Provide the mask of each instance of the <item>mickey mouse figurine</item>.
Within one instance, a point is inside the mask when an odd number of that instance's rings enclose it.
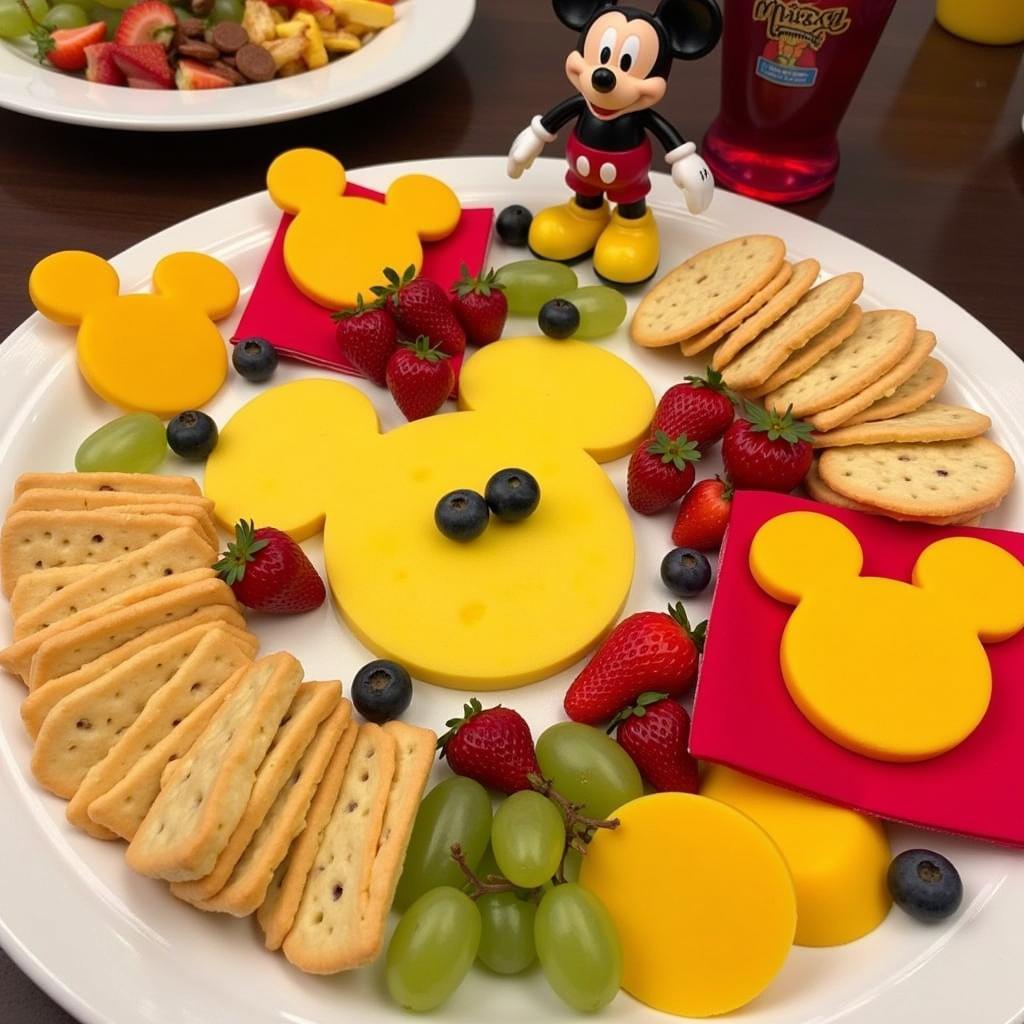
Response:
[[[659,261],[658,229],[644,199],[651,189],[648,173],[652,159],[651,134],[663,146],[674,183],[683,191],[690,213],[704,212],[712,199],[714,182],[707,165],[671,124],[651,109],[664,97],[673,60],[696,60],[711,51],[720,37],[722,20],[716,0],[662,0],[653,15],[631,7],[619,7],[616,0],[553,0],[554,12],[565,25],[580,32],[577,48],[566,57],[566,75],[578,93],[539,116],[515,139],[508,156],[508,175],[518,179],[565,124],[576,121],[566,149],[569,168],[565,181],[575,194],[567,203],[541,211],[532,222],[528,245],[538,257],[565,262],[579,260],[593,251],[595,272],[609,283],[627,285],[643,282],[655,274]],[[605,198],[618,205],[612,213]]]

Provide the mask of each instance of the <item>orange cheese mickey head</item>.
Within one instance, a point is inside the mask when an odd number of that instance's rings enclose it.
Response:
[[[771,597],[796,606],[784,630],[780,650],[781,671],[790,694],[804,715],[832,741],[863,755],[886,761],[917,761],[940,755],[965,740],[985,716],[991,697],[991,667],[982,643],[1008,639],[1024,627],[1024,565],[1003,549],[974,537],[949,537],[929,545],[916,560],[911,584],[887,578],[860,576],[863,554],[857,539],[845,526],[823,514],[801,511],[780,515],[761,526],[750,547],[749,562],[754,579]]]
[[[296,215],[284,238],[284,263],[293,282],[307,297],[328,308],[355,307],[359,294],[368,295],[372,286],[384,283],[383,268],[392,266],[400,272],[412,265],[418,274],[423,260],[422,242],[445,238],[456,228],[462,212],[457,197],[446,184],[427,175],[408,175],[397,179],[388,190],[385,203],[344,195],[347,184],[344,166],[327,152],[307,148],[288,151],[276,158],[267,171],[267,188],[274,203],[284,211]]]
[[[237,279],[219,260],[201,253],[177,253],[163,258],[153,271],[153,294],[119,295],[119,278],[113,267],[99,256],[83,251],[63,251],[48,256],[34,267],[28,284],[32,301],[42,315],[60,324],[78,326],[77,349],[79,367],[88,384],[103,399],[127,411],[148,411],[167,419],[186,409],[200,408],[216,394],[225,379],[227,364],[226,347],[213,321],[224,318],[234,309],[239,293]]]

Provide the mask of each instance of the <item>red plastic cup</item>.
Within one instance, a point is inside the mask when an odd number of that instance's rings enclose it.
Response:
[[[786,203],[804,200],[827,189],[834,181],[840,161],[836,132],[892,10],[895,0],[848,0],[840,5],[833,0],[726,0],[723,42],[721,111],[705,137],[702,152],[719,185],[769,202]]]

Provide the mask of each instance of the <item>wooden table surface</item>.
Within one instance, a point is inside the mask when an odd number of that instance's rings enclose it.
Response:
[[[391,93],[347,109],[281,125],[197,134],[122,133],[60,125],[0,111],[0,225],[0,338],[31,312],[26,292],[27,275],[34,262],[57,248],[85,248],[109,257],[157,231],[218,204],[263,188],[264,170],[274,155],[292,146],[311,145],[336,152],[349,167],[404,159],[505,153],[513,137],[530,120],[568,92],[561,68],[573,38],[556,23],[545,0],[479,0],[476,21],[458,48],[435,68]],[[841,129],[842,167],[833,191],[793,209],[888,256],[950,295],[1024,358],[1024,138],[1020,129],[1024,105],[1023,47],[987,48],[955,39],[933,24],[926,0],[899,3]],[[677,67],[664,109],[689,137],[698,138],[718,108],[719,66],[717,54],[697,64]],[[63,1024],[72,1020],[0,954],[0,1020],[8,1024]]]

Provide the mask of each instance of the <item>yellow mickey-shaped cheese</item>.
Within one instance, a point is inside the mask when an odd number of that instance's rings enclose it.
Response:
[[[314,149],[297,149],[283,153],[274,160],[267,173],[267,187],[272,200],[284,211],[295,215],[284,239],[284,263],[295,286],[316,303],[333,309],[355,306],[359,295],[368,296],[372,287],[384,283],[383,268],[390,267],[401,273],[411,265],[418,274],[423,259],[422,240],[438,240],[452,233],[462,214],[457,197],[445,183],[425,175],[411,175],[397,179],[388,190],[385,203],[344,195],[348,183],[343,165],[330,154]]]
[[[754,536],[748,557],[752,574],[763,589],[777,599],[796,606],[784,630],[780,647],[781,667],[788,691],[804,715],[830,739],[862,755],[889,761],[916,761],[940,755],[965,740],[985,716],[991,697],[991,667],[981,641],[1003,640],[1024,628],[1024,566],[1009,552],[976,538],[947,538],[926,547],[917,561],[912,584],[888,578],[859,576],[862,560],[859,542],[845,526],[828,516],[812,512],[791,512],[767,521]]]
[[[117,272],[103,259],[88,252],[64,251],[45,258],[32,271],[29,284],[31,299],[44,316],[61,324],[78,325],[77,346],[78,363],[84,379],[101,398],[127,411],[148,411],[166,419],[182,411],[202,407],[222,386],[227,370],[226,348],[214,321],[227,316],[236,305],[240,289],[233,273],[222,262],[202,253],[177,253],[160,260],[153,272],[153,294],[120,295]]]

